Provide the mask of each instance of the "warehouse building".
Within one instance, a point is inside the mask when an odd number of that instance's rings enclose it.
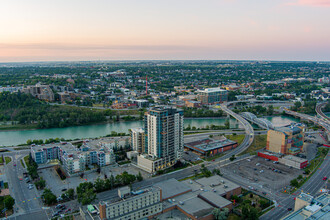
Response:
[[[298,169],[304,169],[308,164],[308,160],[306,159],[291,155],[285,155],[277,154],[269,152],[258,152],[258,156],[260,157],[274,161],[276,161],[287,166],[289,166]]]
[[[285,165],[299,169],[304,169],[308,164],[308,160],[303,158],[298,157],[290,155],[287,155],[278,159],[279,163],[281,163]]]
[[[224,152],[235,148],[238,146],[237,142],[227,139],[223,137],[219,140],[217,140],[209,138],[204,139],[187,143],[184,145],[185,149],[186,150],[190,150],[195,152],[200,155],[208,157],[209,156],[213,156]]]

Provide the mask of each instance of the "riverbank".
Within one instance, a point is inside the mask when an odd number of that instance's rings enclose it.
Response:
[[[118,121],[109,120],[104,122],[95,122],[87,123],[79,125],[63,127],[44,128],[39,128],[38,129],[37,124],[23,125],[18,124],[12,125],[0,125],[0,132],[5,131],[16,131],[35,130],[41,130],[57,128],[67,128],[85,126],[94,125],[98,125],[116,123],[126,122],[137,121],[142,121],[138,118],[134,118],[136,119],[127,120],[121,119]]]
[[[103,136],[109,135],[113,131],[120,133],[129,133],[129,129],[143,127],[143,120],[131,121],[123,121],[117,122],[109,121],[109,123],[101,123],[89,125],[76,126],[61,128],[36,129],[22,130],[18,130],[14,131],[4,130],[0,132],[0,138],[1,142],[0,145],[7,146],[16,146],[21,144],[25,144],[29,140],[44,140],[52,138],[54,139],[57,138],[68,140],[80,139],[93,138],[97,138]],[[221,118],[205,119],[206,118],[194,119],[196,118],[191,119],[185,118],[184,121],[184,127],[191,126],[189,127],[204,128],[211,125],[216,125],[223,126],[229,120],[225,118]],[[292,117],[286,116],[276,116],[268,118],[275,126],[282,126],[287,125],[293,122],[297,122],[298,120]],[[229,118],[230,125],[238,125],[233,129],[242,129],[235,119]]]

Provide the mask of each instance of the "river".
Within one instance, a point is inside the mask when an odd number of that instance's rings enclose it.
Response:
[[[127,122],[121,122],[104,124],[94,125],[79,126],[62,128],[38,129],[32,130],[8,131],[0,131],[0,146],[9,146],[23,144],[29,139],[33,140],[38,139],[61,138],[67,139],[86,138],[94,138],[107,135],[111,133],[111,131],[128,133],[128,129],[138,127],[142,127],[142,121],[131,121]],[[185,127],[189,125],[192,127],[204,127],[211,124],[218,125],[224,125],[226,118],[214,119],[205,119],[199,118],[197,119],[184,119]],[[299,120],[289,116],[273,116],[269,117],[265,117],[269,120],[276,126],[282,126],[290,124],[292,122],[298,122]],[[230,119],[231,127],[237,127],[238,125],[237,121],[233,119]]]

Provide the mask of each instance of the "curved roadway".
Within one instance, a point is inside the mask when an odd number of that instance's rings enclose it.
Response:
[[[325,105],[328,103],[322,102],[324,103],[320,103],[316,105],[316,109],[317,115],[324,119],[325,120],[330,120],[330,118],[323,113],[322,108],[326,106]]]
[[[240,122],[243,126],[245,130],[245,137],[242,143],[235,149],[227,154],[223,157],[221,158],[226,159],[233,155],[238,154],[242,152],[248,148],[252,143],[254,139],[255,133],[254,135],[254,130],[250,123],[241,116],[239,115],[227,108],[227,105],[232,104],[230,103],[226,104],[221,104],[220,106],[222,110],[233,117]]]
[[[330,137],[330,124],[327,119],[321,118],[319,118],[305,114],[292,111],[286,108],[283,108],[286,114],[292,115],[296,117],[302,118],[303,119],[308,120],[324,128],[327,135],[328,141]]]

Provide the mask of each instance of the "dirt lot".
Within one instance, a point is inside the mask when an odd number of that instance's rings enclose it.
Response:
[[[290,181],[303,173],[303,170],[300,170],[293,168],[280,164],[274,164],[273,161],[267,161],[263,158],[255,156],[255,158],[242,160],[238,162],[222,168],[227,173],[231,173],[232,177],[241,181],[247,180],[246,183],[255,183],[252,185],[258,185],[262,187],[262,188],[266,188],[276,190],[280,189],[290,184]]]

